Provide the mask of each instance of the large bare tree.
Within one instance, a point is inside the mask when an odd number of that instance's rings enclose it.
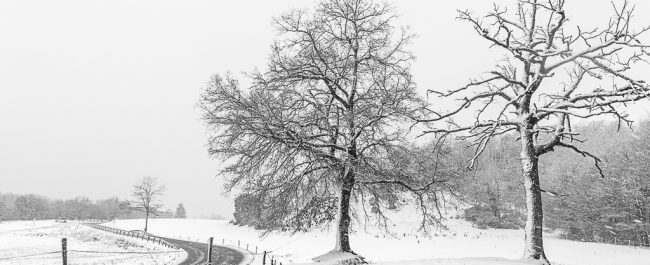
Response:
[[[572,25],[565,14],[565,0],[518,0],[515,7],[509,10],[495,5],[494,10],[479,18],[468,11],[459,11],[459,19],[469,23],[488,44],[501,50],[505,55],[495,68],[479,79],[473,80],[463,87],[446,92],[430,91],[443,98],[455,98],[459,102],[457,107],[431,114],[431,118],[420,120],[433,126],[424,133],[434,133],[441,138],[454,133],[463,139],[471,140],[475,149],[474,155],[469,159],[471,168],[490,140],[496,136],[517,131],[521,149],[520,155],[526,199],[527,217],[525,228],[525,247],[524,258],[549,263],[544,252],[542,237],[543,220],[541,188],[538,172],[539,157],[558,148],[567,148],[582,156],[592,158],[600,173],[599,158],[573,144],[578,134],[571,125],[575,120],[588,119],[600,116],[612,116],[622,123],[631,123],[624,111],[627,104],[647,98],[650,90],[647,83],[634,76],[632,70],[640,66],[650,54],[647,46],[639,38],[648,28],[635,28],[632,24],[634,8],[626,2],[614,7],[613,17],[604,19],[605,27],[589,28]]]
[[[212,134],[209,143],[209,151],[211,155],[226,159],[228,165],[220,172],[228,177],[226,190],[238,189],[263,201],[262,207],[273,208],[271,219],[283,224],[292,223],[311,210],[338,209],[336,245],[334,251],[353,253],[348,240],[355,205],[367,205],[371,202],[375,208],[388,206],[387,199],[406,194],[417,201],[423,217],[423,227],[438,220],[440,213],[432,208],[437,204],[443,179],[437,178],[434,171],[425,171],[413,160],[405,160],[401,163],[388,163],[391,158],[409,151],[401,146],[407,132],[402,125],[411,120],[424,105],[415,92],[410,67],[413,57],[406,47],[412,37],[405,30],[397,31],[392,26],[395,16],[389,5],[368,0],[327,0],[319,2],[312,11],[294,10],[274,20],[274,24],[280,33],[273,46],[267,69],[248,74],[251,87],[244,88],[230,75],[214,77],[205,91],[200,105],[204,111],[204,119]],[[374,211],[380,224],[385,225],[388,220],[382,211]],[[338,198],[338,203],[328,206],[329,198]]]
[[[166,189],[164,185],[159,184],[157,178],[147,176],[141,178],[137,180],[133,187],[132,196],[136,197],[135,198],[135,206],[143,209],[145,213],[145,222],[144,231],[146,234],[148,227],[148,220],[150,215],[153,214],[155,215],[157,211],[162,205],[160,202],[160,198],[164,193]]]

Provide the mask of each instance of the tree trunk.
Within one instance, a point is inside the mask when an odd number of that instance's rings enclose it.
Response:
[[[145,223],[144,232],[147,233],[148,225],[149,212],[147,210],[146,214]]]
[[[349,170],[341,187],[341,192],[339,200],[338,227],[336,235],[336,242],[334,250],[344,252],[354,253],[351,249],[349,241],[349,235],[351,219],[350,214],[350,203],[351,195],[355,180],[353,170]]]
[[[541,191],[538,170],[538,161],[539,157],[535,151],[533,139],[532,128],[527,126],[520,130],[522,147],[521,154],[521,160],[523,172],[524,184],[526,200],[527,218],[525,225],[525,242],[524,259],[539,261],[542,264],[549,264],[544,252],[543,243],[543,217]]]

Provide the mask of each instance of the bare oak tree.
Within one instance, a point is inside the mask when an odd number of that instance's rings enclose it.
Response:
[[[151,214],[155,215],[158,209],[163,205],[159,203],[160,197],[164,194],[165,186],[158,183],[158,179],[153,177],[147,176],[148,177],[143,177],[137,180],[133,187],[132,196],[136,197],[135,206],[143,209],[145,213],[145,222],[144,231],[146,234],[148,227],[148,219]]]
[[[443,112],[431,112],[431,118],[420,120],[433,126],[426,133],[433,133],[442,138],[451,134],[460,134],[460,138],[472,141],[476,151],[469,160],[471,168],[490,140],[496,136],[517,131],[521,145],[520,156],[526,197],[527,217],[525,228],[525,247],[524,258],[549,263],[544,252],[542,237],[543,219],[541,189],[538,173],[538,161],[541,156],[559,148],[567,148],[582,156],[593,159],[600,173],[599,158],[573,144],[578,134],[571,125],[576,119],[587,119],[599,116],[611,116],[626,124],[631,123],[624,111],[627,104],[647,98],[650,94],[650,90],[647,83],[633,76],[631,70],[647,59],[650,54],[647,46],[639,38],[648,28],[635,29],[632,25],[634,7],[625,2],[620,6],[614,6],[614,14],[604,27],[591,29],[570,26],[565,9],[565,0],[518,0],[516,7],[513,11],[495,5],[494,10],[483,17],[477,17],[468,11],[459,11],[459,20],[467,22],[473,26],[477,33],[492,46],[504,51],[505,57],[492,71],[460,88],[446,92],[430,91],[443,98],[455,98],[459,102],[457,107]],[[474,119],[468,120],[461,115],[474,110]],[[448,122],[445,127],[439,122]]]
[[[225,186],[227,190],[237,189],[262,200],[265,208],[273,207],[272,218],[283,225],[297,220],[302,213],[322,209],[338,209],[338,224],[335,251],[352,253],[349,242],[349,232],[355,205],[387,206],[386,200],[395,196],[406,196],[417,201],[423,215],[423,225],[438,221],[440,212],[429,209],[437,204],[443,179],[436,176],[434,172],[424,172],[418,168],[413,160],[402,163],[387,163],[391,157],[409,151],[401,146],[407,132],[401,125],[410,120],[425,106],[415,92],[410,67],[413,57],[406,47],[412,37],[404,29],[396,33],[392,25],[395,16],[390,6],[367,0],[324,0],[312,11],[296,10],[275,19],[274,23],[280,34],[273,46],[267,70],[249,73],[251,88],[241,88],[237,80],[228,75],[214,77],[205,91],[200,105],[204,111],[204,119],[212,134],[209,143],[209,151],[211,155],[226,159],[229,163],[221,173],[229,177]],[[381,210],[376,212],[380,224],[385,226],[387,219]],[[329,198],[338,198],[338,205],[326,205]]]

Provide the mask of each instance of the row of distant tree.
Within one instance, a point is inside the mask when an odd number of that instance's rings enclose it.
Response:
[[[585,132],[580,138],[575,140],[580,148],[587,150],[599,157],[603,175],[593,165],[593,159],[576,157],[570,151],[558,150],[555,156],[543,158],[540,162],[540,179],[544,188],[543,195],[546,226],[560,231],[563,236],[572,240],[642,245],[650,246],[650,165],[648,165],[650,145],[650,125],[647,121],[640,124],[633,130],[626,128],[619,128],[617,124],[595,123],[580,129]],[[468,171],[459,179],[465,185],[458,185],[461,198],[471,206],[465,213],[465,218],[484,228],[522,228],[525,221],[525,205],[518,195],[522,192],[523,186],[522,179],[517,177],[522,170],[512,161],[518,159],[518,144],[514,136],[507,135],[487,146],[485,153],[475,171]]]
[[[135,201],[124,200],[116,197],[99,200],[94,200],[84,197],[78,197],[73,199],[63,200],[58,199],[54,200],[39,195],[31,194],[24,195],[10,194],[4,194],[0,193],[0,220],[13,220],[52,219],[63,217],[70,219],[100,219],[104,220],[121,219],[144,218],[146,213],[143,210]],[[156,211],[156,217],[173,218],[186,218],[186,211],[184,206],[181,202],[174,212],[167,210]]]

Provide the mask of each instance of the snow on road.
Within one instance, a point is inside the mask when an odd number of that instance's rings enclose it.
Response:
[[[153,243],[108,233],[87,227],[77,223],[57,223],[51,221],[37,221],[35,225],[30,221],[0,223],[0,264],[5,265],[32,264],[44,265],[51,264],[61,264],[61,239],[65,237],[68,242],[68,259],[70,264],[140,264],[144,265],[153,264],[176,264],[185,258],[185,252],[163,247]],[[133,253],[123,254],[123,252],[159,252],[149,254]],[[120,252],[118,253],[93,253],[95,252]],[[77,252],[75,251],[88,251],[93,252]]]
[[[398,231],[392,236],[387,235],[376,228],[358,229],[351,237],[352,249],[372,263],[390,265],[449,265],[472,264],[482,265],[505,264],[521,264],[516,261],[523,252],[523,230],[477,230],[465,221],[451,219],[448,223],[450,231],[435,231],[430,238],[418,236],[410,230],[398,229],[405,227],[413,228],[413,224],[396,223],[395,227]],[[333,229],[329,229],[293,234],[286,232],[275,232],[262,237],[259,231],[230,224],[226,221],[193,219],[152,219],[149,224],[150,232],[158,235],[186,239],[205,241],[211,236],[215,237],[215,243],[221,244],[222,240],[231,245],[237,245],[238,239],[242,248],[249,244],[249,249],[254,250],[256,245],[260,251],[265,250],[272,251],[273,255],[285,264],[294,263],[309,263],[311,259],[332,249],[335,234]],[[545,240],[546,252],[553,264],[574,265],[650,265],[650,249],[570,241],[546,235]],[[119,220],[105,224],[124,229],[141,229],[144,220]]]

